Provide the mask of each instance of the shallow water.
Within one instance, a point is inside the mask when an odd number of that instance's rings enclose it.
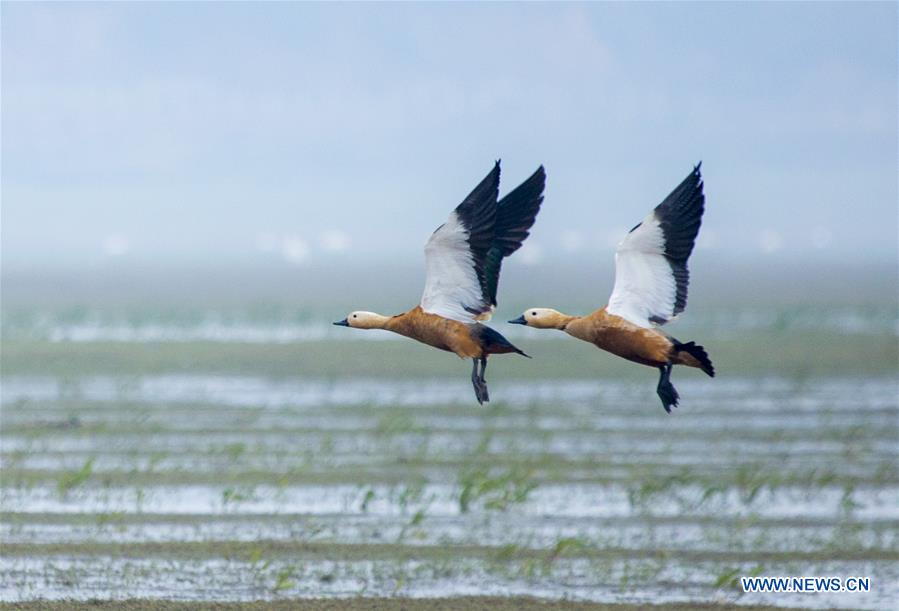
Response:
[[[472,407],[469,384],[459,380],[326,379],[182,374],[123,376],[106,373],[86,376],[16,375],[2,378],[0,425],[2,575],[0,599],[154,597],[239,600],[307,596],[442,596],[469,593],[638,602],[727,600],[799,606],[886,609],[899,597],[899,491],[896,380],[885,377],[683,379],[677,384],[685,403],[670,417],[660,410],[651,385],[615,380],[531,380],[491,384],[492,393],[503,400],[491,407]],[[730,583],[731,574],[870,576],[874,590],[868,594],[740,595]]]
[[[47,599],[86,598],[124,599],[134,597],[182,600],[219,599],[224,591],[234,600],[270,599],[279,596],[266,585],[272,575],[286,575],[290,595],[301,597],[331,597],[382,596],[437,597],[473,595],[526,595],[542,597],[558,597],[561,584],[568,599],[643,603],[691,601],[708,596],[705,584],[715,577],[715,563],[632,560],[599,561],[584,559],[558,559],[522,576],[518,563],[472,559],[437,565],[416,560],[348,561],[328,561],[304,562],[304,557],[271,561],[263,567],[258,563],[220,559],[178,563],[162,559],[125,559],[109,557],[77,557],[52,556],[39,560],[18,557],[5,563],[5,578],[0,594],[4,600],[13,599],[31,584],[43,582],[41,591]],[[810,608],[857,607],[859,596],[838,593],[825,601],[822,597],[806,595],[759,596],[755,601]],[[896,581],[899,571],[884,562],[871,562],[860,566],[828,561],[807,567],[812,575],[848,574],[858,569]],[[887,609],[894,600],[891,592],[865,597],[865,603]],[[66,580],[84,583],[83,589],[73,597]],[[789,564],[772,565],[771,570],[782,573],[793,570]],[[658,585],[639,584],[649,575]]]
[[[6,405],[31,401],[86,401],[105,402],[115,409],[123,402],[149,403],[155,405],[170,403],[207,403],[217,407],[298,408],[405,406],[426,408],[430,406],[456,404],[471,408],[471,386],[466,380],[439,378],[416,380],[342,379],[338,380],[305,379],[273,380],[260,377],[208,375],[154,375],[150,376],[96,376],[63,379],[46,376],[5,376],[0,391],[0,404]],[[677,385],[683,399],[689,398],[691,414],[713,411],[718,414],[738,412],[752,418],[760,411],[776,411],[789,416],[835,407],[843,410],[894,410],[897,382],[895,378],[848,378],[832,377],[799,381],[774,377],[761,378],[731,378],[714,379],[680,379]],[[586,414],[605,419],[609,414],[630,414],[635,405],[645,410],[650,398],[656,401],[653,387],[641,383],[606,380],[534,380],[509,383],[498,381],[491,385],[491,392],[512,409],[526,410],[530,404],[558,403],[563,415]]]
[[[357,515],[363,513],[362,504],[367,494],[373,495],[363,511],[375,515],[401,515],[425,505],[429,516],[443,517],[461,514],[456,484],[426,485],[415,492],[428,502],[401,507],[391,498],[398,493],[394,487],[371,485],[291,486],[276,487],[256,485],[238,501],[224,497],[221,486],[199,486],[85,487],[61,496],[56,487],[35,485],[24,488],[4,489],[0,500],[4,509],[30,513],[101,513],[206,514],[235,511],[245,514],[274,514],[285,513]],[[815,488],[784,487],[765,492],[748,503],[740,490],[730,489],[704,500],[705,489],[697,486],[679,486],[676,496],[661,496],[641,511],[641,516],[674,517],[682,515],[684,507],[696,507],[690,515],[712,517],[724,514],[732,517],[833,519],[839,521],[844,511],[844,489],[837,487]],[[560,519],[625,517],[631,515],[634,507],[626,487],[566,483],[562,484],[541,484],[516,506],[516,514],[522,516],[553,516]],[[899,520],[899,486],[853,490],[853,517],[862,520]]]

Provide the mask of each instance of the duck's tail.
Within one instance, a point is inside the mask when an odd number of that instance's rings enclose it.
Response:
[[[478,334],[478,339],[485,354],[493,354],[516,353],[529,358],[533,358],[515,346],[501,334],[495,330],[484,325],[479,325]]]
[[[685,343],[674,340],[673,355],[675,360],[673,362],[699,368],[709,376],[714,378],[715,372],[714,367],[704,347],[692,341]]]

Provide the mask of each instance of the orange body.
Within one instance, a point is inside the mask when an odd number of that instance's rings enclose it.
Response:
[[[655,367],[667,364],[680,364],[693,367],[701,368],[699,361],[687,352],[674,350],[675,344],[667,335],[657,329],[638,326],[617,315],[609,314],[604,307],[589,315],[582,317],[573,317],[562,330],[574,337],[591,343],[604,350],[633,362]]]
[[[453,352],[461,358],[480,358],[484,353],[482,347],[472,336],[471,329],[474,325],[467,325],[461,322],[448,319],[437,315],[424,312],[419,305],[411,310],[391,318],[383,328],[442,350]]]
[[[491,354],[511,353],[520,351],[491,329],[479,323],[467,324],[423,311],[419,305],[411,310],[388,319],[383,328],[442,350],[452,352],[461,358],[481,358]]]

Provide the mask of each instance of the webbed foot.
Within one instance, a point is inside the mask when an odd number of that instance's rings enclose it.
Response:
[[[670,381],[670,376],[672,365],[668,364],[659,368],[661,373],[657,388],[657,393],[662,402],[664,408],[666,412],[671,413],[671,407],[678,407],[679,396],[676,390]]]

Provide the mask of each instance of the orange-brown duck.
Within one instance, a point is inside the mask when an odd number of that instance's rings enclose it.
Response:
[[[500,165],[498,161],[494,168],[433,234],[425,245],[426,281],[420,304],[406,312],[392,317],[364,311],[355,311],[334,324],[363,329],[384,329],[472,360],[472,382],[477,400],[482,404],[489,400],[485,374],[488,355],[514,353],[528,356],[496,331],[481,323],[490,319],[495,309],[497,289],[502,260],[520,248],[534,222],[543,199],[545,173],[542,165],[532,176],[502,199],[498,200]]]
[[[615,257],[616,265],[615,283],[608,305],[586,316],[570,316],[549,308],[529,308],[518,318],[508,322],[537,328],[562,330],[574,337],[592,343],[602,349],[634,362],[658,368],[660,372],[657,392],[667,413],[678,404],[679,396],[669,378],[674,364],[698,368],[714,377],[714,368],[704,348],[692,342],[682,343],[662,331],[660,327],[685,310],[689,277],[687,263],[700,227],[704,206],[703,184],[698,164],[691,174],[640,223],[635,226],[618,245]]]

